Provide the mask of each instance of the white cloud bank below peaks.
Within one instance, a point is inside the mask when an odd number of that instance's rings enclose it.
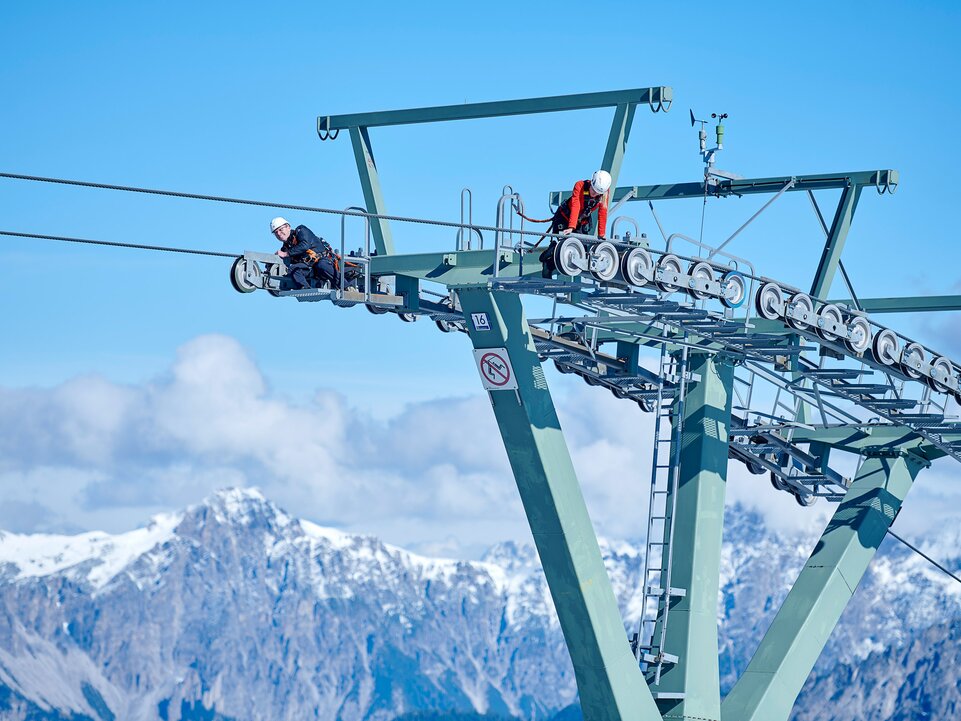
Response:
[[[498,540],[529,540],[527,525],[488,399],[480,392],[467,398],[444,398],[409,405],[384,422],[352,408],[347,397],[320,387],[293,399],[274,392],[249,354],[233,338],[207,334],[182,345],[168,371],[143,385],[121,385],[97,376],[79,377],[51,389],[0,388],[0,528],[19,533],[41,532],[124,531],[141,526],[151,514],[182,509],[224,486],[257,486],[270,498],[300,517],[356,533],[370,533],[404,546],[454,555],[475,555]],[[566,376],[552,374],[550,380],[570,449],[598,534],[611,538],[639,538],[644,534],[653,418],[636,407]],[[729,499],[760,510],[778,529],[814,529],[822,525],[831,507],[797,508],[786,494],[775,493],[763,478],[748,476],[740,464],[730,464]],[[934,474],[933,503],[944,510],[945,495],[959,499],[944,473]]]

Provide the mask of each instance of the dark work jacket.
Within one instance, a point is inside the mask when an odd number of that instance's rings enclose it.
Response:
[[[321,238],[316,235],[305,225],[299,225],[293,230],[291,235],[283,246],[283,250],[288,253],[290,262],[304,262],[308,260],[305,256],[308,250],[313,250],[321,257],[330,252],[328,244]]]

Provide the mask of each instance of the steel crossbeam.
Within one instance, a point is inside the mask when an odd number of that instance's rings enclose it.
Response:
[[[641,104],[663,109],[669,108],[673,98],[672,88],[663,86],[614,91],[477,103],[466,103],[453,105],[326,116],[317,116],[318,133],[335,132],[341,129],[390,126],[487,118],[636,105]],[[617,150],[608,150],[613,158]]]
[[[709,183],[707,195],[719,197],[765,194],[774,194],[782,190],[790,181],[794,183],[786,192],[810,191],[832,189],[876,187],[880,191],[889,191],[897,186],[899,179],[897,170],[878,170],[745,179],[718,179],[716,183]],[[705,182],[701,181],[633,186],[620,186],[611,191],[611,202],[616,203],[628,197],[628,202],[679,199],[703,199],[705,192]],[[549,199],[550,205],[558,205],[570,196],[570,190],[550,191]]]

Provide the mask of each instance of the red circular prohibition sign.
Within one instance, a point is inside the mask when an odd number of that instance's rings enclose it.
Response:
[[[480,367],[482,373],[489,383],[496,386],[505,386],[510,380],[510,370],[508,364],[499,354],[491,352],[483,355],[480,360]]]

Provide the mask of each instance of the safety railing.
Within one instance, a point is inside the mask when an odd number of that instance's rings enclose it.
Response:
[[[363,266],[363,291],[366,302],[370,300],[370,260],[371,228],[370,217],[366,214],[365,209],[354,206],[349,206],[344,211],[361,211],[365,213],[365,235],[362,255],[350,255],[350,262]],[[347,278],[348,256],[346,250],[346,221],[349,216],[345,214],[341,216],[340,259],[340,268],[339,289],[342,297],[347,285]]]

